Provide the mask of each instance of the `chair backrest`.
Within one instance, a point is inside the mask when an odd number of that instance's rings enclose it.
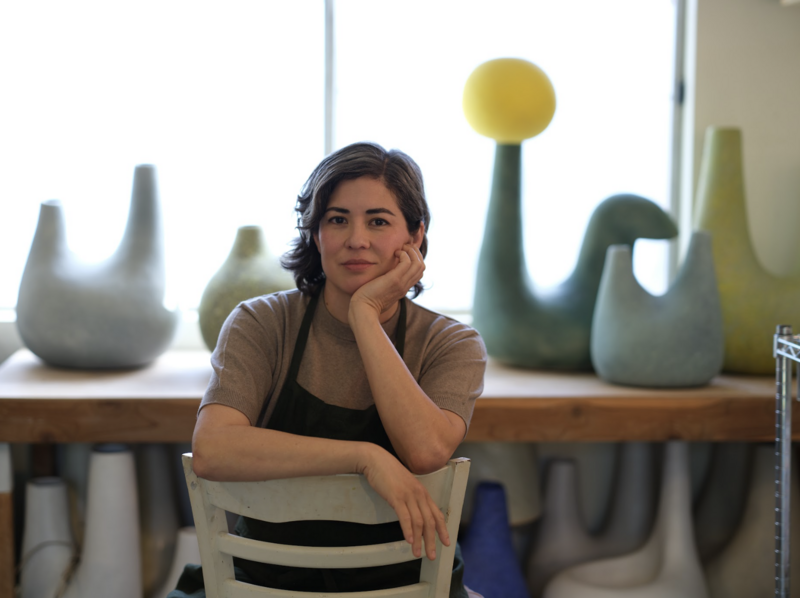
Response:
[[[214,482],[197,477],[193,472],[191,452],[182,457],[196,527],[207,598],[252,598],[263,596],[323,597],[330,594],[285,591],[261,587],[236,581],[234,577],[233,557],[264,563],[307,568],[353,568],[394,564],[414,560],[411,545],[404,541],[365,546],[343,547],[308,547],[283,545],[243,538],[229,533],[225,511],[275,523],[302,520],[328,520],[375,524],[397,521],[396,513],[369,485],[363,476],[355,474],[307,477],[256,482]],[[435,562],[423,557],[419,583],[395,589],[347,594],[360,597],[444,598],[448,596],[456,541],[470,464],[468,459],[453,459],[443,469],[417,477],[445,516],[451,546],[446,548],[437,537]]]

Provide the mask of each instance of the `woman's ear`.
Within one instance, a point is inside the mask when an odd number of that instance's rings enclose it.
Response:
[[[417,231],[411,235],[411,239],[410,243],[420,250],[424,237],[425,233],[425,225],[422,221]]]
[[[313,232],[312,235],[313,240],[318,251],[319,252],[321,253],[319,245],[318,232]]]

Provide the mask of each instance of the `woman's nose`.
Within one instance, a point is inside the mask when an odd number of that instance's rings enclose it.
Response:
[[[366,227],[355,224],[350,228],[347,243],[347,247],[355,249],[369,247],[369,237]]]

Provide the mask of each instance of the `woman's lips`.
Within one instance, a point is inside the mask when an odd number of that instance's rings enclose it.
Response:
[[[362,271],[367,269],[373,265],[373,263],[367,261],[361,260],[350,260],[341,264],[346,268],[351,271]]]

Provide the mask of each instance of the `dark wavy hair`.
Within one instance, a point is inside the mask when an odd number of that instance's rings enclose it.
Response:
[[[424,222],[425,232],[420,249],[424,258],[427,253],[427,233],[430,222],[430,213],[425,196],[422,173],[417,164],[406,154],[398,150],[387,151],[378,144],[363,142],[347,146],[327,156],[313,171],[301,190],[296,203],[299,236],[292,242],[293,248],[282,256],[281,265],[293,274],[298,288],[302,293],[315,294],[324,283],[325,277],[321,264],[321,257],[313,239],[313,233],[317,231],[332,194],[339,183],[345,180],[369,177],[380,180],[393,194],[403,215],[410,234],[416,233]],[[424,289],[419,281],[411,290],[416,298]]]

